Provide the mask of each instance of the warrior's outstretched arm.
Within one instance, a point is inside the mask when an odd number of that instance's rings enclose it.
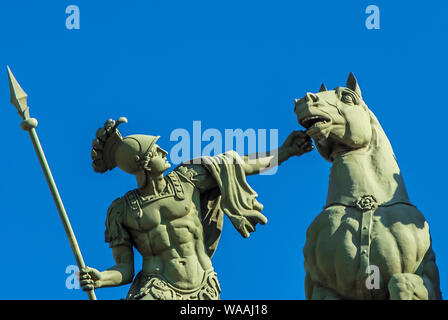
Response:
[[[305,153],[312,151],[314,147],[313,146],[310,137],[308,137],[304,131],[293,131],[279,149],[271,150],[265,157],[259,157],[256,154],[243,157],[243,167],[246,175],[258,174],[263,171],[270,169],[280,164],[288,159],[292,156],[299,156]]]

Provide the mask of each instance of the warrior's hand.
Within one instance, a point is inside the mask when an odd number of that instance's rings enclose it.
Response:
[[[80,284],[83,290],[85,291],[89,291],[95,288],[99,288],[101,287],[100,283],[101,279],[101,272],[96,269],[88,267],[84,267],[86,268],[81,269],[79,274],[80,278]]]
[[[236,215],[229,214],[228,216],[233,224],[237,230],[244,238],[248,238],[251,232],[255,232],[255,227],[257,223],[263,225],[267,223],[267,219],[264,215],[254,209],[253,211],[248,213],[244,216]]]
[[[246,176],[259,173],[264,170],[268,170],[279,165],[293,156],[298,156],[311,151],[315,148],[312,144],[311,139],[304,131],[293,131],[279,148],[273,151],[269,152],[269,155],[264,157],[260,157],[255,153],[255,157],[247,156],[243,156],[244,162],[243,166]],[[255,159],[255,163],[251,162]]]
[[[281,147],[283,149],[287,152],[289,156],[299,156],[305,153],[311,152],[314,148],[312,144],[311,139],[308,135],[306,135],[305,131],[293,131],[287,138]]]

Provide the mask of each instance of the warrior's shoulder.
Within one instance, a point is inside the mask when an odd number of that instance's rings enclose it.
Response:
[[[203,176],[208,176],[209,172],[202,165],[198,164],[181,164],[173,171],[180,174],[185,177],[189,179],[197,179]]]
[[[109,207],[109,211],[124,211],[126,207],[131,206],[137,201],[138,201],[139,196],[137,195],[139,194],[137,189],[134,189],[127,192],[122,196],[113,200]]]
[[[195,185],[196,186],[200,185],[202,181],[210,177],[210,173],[208,172],[206,168],[199,164],[180,164],[176,169],[172,171],[177,174],[185,180],[186,180]]]
[[[121,197],[114,200],[110,205],[107,212],[107,216],[105,224],[106,228],[105,233],[105,241],[108,242],[110,247],[115,247],[124,245],[127,246],[132,246],[130,234],[127,232],[125,222],[125,214],[126,206],[124,197]]]
[[[192,184],[202,192],[207,190],[216,185],[215,181],[208,170],[204,166],[200,164],[181,164],[173,171],[183,178]]]
[[[124,212],[125,208],[126,195],[113,200],[112,202],[109,206],[107,212],[108,217],[110,216],[114,216],[119,215]]]

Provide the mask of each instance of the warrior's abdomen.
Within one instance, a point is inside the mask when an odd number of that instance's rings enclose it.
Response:
[[[341,206],[333,206],[327,209],[317,216],[307,231],[306,243],[304,248],[305,268],[313,283],[317,284],[343,295],[343,298],[354,299],[365,299],[369,297],[369,292],[366,286],[367,273],[365,269],[368,265],[378,267],[380,274],[380,289],[376,291],[376,298],[388,298],[387,284],[392,275],[398,273],[421,273],[419,266],[430,245],[429,228],[423,216],[415,207],[403,204],[397,204],[389,207],[380,207],[371,213],[371,219],[362,218],[365,212],[352,208]]]

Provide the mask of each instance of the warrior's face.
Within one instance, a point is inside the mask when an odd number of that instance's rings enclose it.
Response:
[[[168,152],[166,151],[156,144],[157,145],[154,145],[151,158],[145,169],[149,172],[150,176],[158,176],[162,174],[168,169],[172,166],[170,164],[167,160],[167,156]]]
[[[122,140],[116,149],[115,154],[116,163],[119,168],[128,173],[135,175],[138,183],[139,188],[143,188],[147,183],[149,179],[160,177],[166,170],[170,168],[170,165],[167,161],[167,151],[161,148],[155,143],[159,137],[158,136],[140,135],[131,135]]]

